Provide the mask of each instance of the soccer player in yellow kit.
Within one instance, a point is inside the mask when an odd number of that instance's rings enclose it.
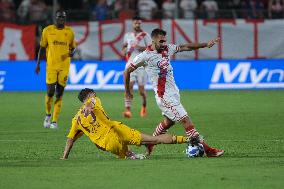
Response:
[[[61,10],[56,12],[56,22],[54,25],[50,25],[43,29],[42,35],[40,43],[40,48],[38,53],[36,69],[36,73],[39,74],[40,70],[40,58],[42,49],[46,49],[46,75],[47,93],[45,97],[45,107],[46,115],[44,121],[44,128],[49,128],[56,129],[59,115],[62,105],[62,100],[64,89],[66,85],[69,71],[70,63],[71,58],[75,52],[75,36],[73,31],[71,27],[65,26],[66,18],[66,12]],[[51,113],[54,93],[56,98],[54,104],[54,108],[52,118]]]
[[[81,90],[78,96],[79,100],[84,103],[74,117],[72,121],[72,125],[68,135],[64,152],[62,159],[67,159],[70,152],[72,148],[74,142],[84,134],[88,136],[90,139],[99,149],[110,152],[114,154],[123,159],[128,157],[132,159],[144,159],[145,157],[140,154],[139,156],[129,150],[128,145],[136,145],[138,146],[148,144],[175,144],[188,143],[189,141],[188,137],[172,135],[167,134],[156,136],[152,136],[144,134],[134,129],[132,129],[118,121],[112,121],[107,115],[102,106],[100,99],[96,97],[96,93],[91,89],[86,88]]]

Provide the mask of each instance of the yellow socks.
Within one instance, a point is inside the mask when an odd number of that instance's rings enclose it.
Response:
[[[47,115],[50,115],[51,113],[51,109],[53,101],[53,97],[48,97],[46,94],[45,99],[45,110]]]
[[[187,143],[188,141],[187,137],[188,139],[188,137],[183,136],[179,136],[173,135],[173,142],[178,144]]]
[[[52,118],[52,122],[57,122],[59,116],[60,110],[61,112],[62,102],[62,97],[59,98],[59,99],[54,102],[54,109]]]

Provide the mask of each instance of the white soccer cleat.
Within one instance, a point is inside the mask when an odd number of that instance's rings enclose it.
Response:
[[[46,115],[44,120],[43,127],[46,128],[50,128],[51,120],[51,115]]]
[[[142,159],[147,159],[147,157],[143,154],[135,154],[135,159],[144,160]]]
[[[131,151],[127,151],[129,152],[126,152],[126,157],[127,159],[138,160],[146,159],[147,157],[143,154],[137,154]]]
[[[57,129],[58,127],[57,122],[52,122],[50,125],[50,129]]]

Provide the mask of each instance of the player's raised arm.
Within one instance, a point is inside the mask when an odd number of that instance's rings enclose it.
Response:
[[[216,44],[216,43],[220,42],[220,37],[217,38],[212,40],[211,40],[206,43],[190,43],[184,44],[179,46],[180,50],[179,48],[179,52],[185,51],[189,51],[198,49],[203,48],[210,48]]]

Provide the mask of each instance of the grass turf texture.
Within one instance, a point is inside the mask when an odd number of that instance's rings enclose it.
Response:
[[[42,125],[44,114],[44,92],[0,93],[0,113],[1,117],[0,124],[0,188],[58,188],[62,189],[67,188],[171,188],[224,188],[228,189],[235,188],[265,188],[282,189],[284,185],[284,90],[257,90],[255,91],[196,91],[192,92],[182,91],[181,96],[182,102],[192,118],[198,130],[212,146],[227,150],[222,158],[201,158],[189,159],[184,156],[185,145],[161,145],[156,148],[151,159],[135,161],[131,160],[120,160],[108,153],[97,150],[96,146],[84,136],[75,143],[67,161],[58,160],[62,155],[71,120],[80,105],[77,99],[77,92],[65,92],[62,111],[59,120],[59,130],[44,129]],[[122,119],[123,103],[123,92],[97,92],[105,109],[113,120],[118,120],[145,133],[151,134],[162,118],[161,114],[155,102],[152,91],[148,93],[148,117],[141,119],[139,115],[141,101],[136,92],[133,107],[133,119]],[[178,124],[170,129],[170,133],[185,134],[182,126]],[[144,152],[145,148],[133,147],[135,151]]]

